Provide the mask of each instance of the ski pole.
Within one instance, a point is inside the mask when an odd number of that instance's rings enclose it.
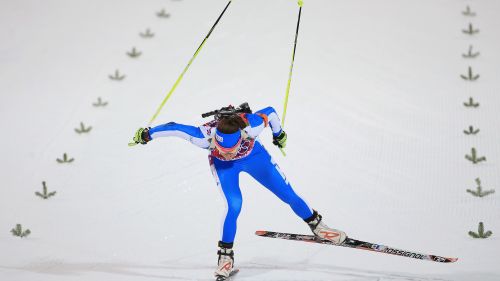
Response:
[[[284,156],[286,156],[286,154],[283,148],[279,148],[283,155]]]
[[[287,109],[289,95],[290,89],[293,70],[295,55],[296,51],[297,41],[300,23],[302,6],[303,6],[303,0],[298,0],[299,10],[298,18],[297,23],[295,37],[291,63],[289,72],[289,76],[286,89],[286,92],[284,104],[284,109],[282,119],[282,127],[284,127],[285,120]],[[281,151],[284,156],[286,156],[284,150],[280,148]]]
[[[149,122],[147,127],[150,127],[153,122],[157,117],[165,104],[177,87],[181,81],[184,75],[188,70],[190,66],[197,56],[203,47],[218,23],[228,8],[232,1],[233,0],[230,0],[227,4],[222,12],[219,16],[202,42],[194,54],[191,58],[186,66],[180,75],[167,95],[163,100],[153,116]],[[128,144],[130,145],[128,146],[133,146],[137,144],[133,142]]]

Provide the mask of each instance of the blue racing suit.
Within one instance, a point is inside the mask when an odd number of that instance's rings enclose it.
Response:
[[[212,142],[217,124],[217,119],[198,127],[179,124],[172,122],[157,126],[148,130],[152,140],[161,137],[175,136],[183,138],[200,147],[210,151],[209,160],[212,172],[217,184],[221,188],[227,203],[227,210],[223,226],[221,242],[230,243],[234,242],[237,226],[237,219],[240,213],[242,204],[242,196],[239,184],[239,176],[240,172],[246,172],[292,208],[296,215],[303,219],[309,218],[314,214],[302,198],[295,193],[286,177],[260,142],[258,136],[265,127],[269,126],[276,137],[282,130],[278,116],[272,107],[267,107],[252,114],[246,113],[240,115],[248,126],[243,129],[248,137],[241,142],[238,152],[232,160],[226,160],[219,154],[218,150],[213,148]]]

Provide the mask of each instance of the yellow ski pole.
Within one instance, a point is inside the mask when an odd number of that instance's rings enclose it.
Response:
[[[284,128],[286,114],[290,89],[293,70],[295,55],[296,51],[297,41],[300,23],[302,6],[303,6],[303,2],[304,1],[300,0],[298,2],[299,7],[299,11],[297,24],[295,36],[294,45],[289,73],[289,76],[286,89],[286,93],[284,103],[284,107],[282,119],[282,127]],[[281,151],[284,156],[286,156],[285,152],[281,147],[280,149]]]
[[[230,0],[227,4],[222,12],[219,16],[214,24],[200,45],[180,75],[167,95],[163,100],[153,116],[149,122],[147,127],[150,127],[161,111],[163,107],[172,94],[175,90],[181,81],[184,75],[188,70],[190,66],[197,56],[203,47],[218,23],[226,11],[230,4],[231,4],[232,0]],[[132,142],[131,142],[127,145],[132,146],[134,146],[138,143]]]

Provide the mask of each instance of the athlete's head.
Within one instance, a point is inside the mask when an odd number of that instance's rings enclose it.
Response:
[[[215,136],[215,146],[216,148],[224,158],[228,160],[234,158],[238,152],[242,139],[241,134],[241,130],[247,126],[244,121],[239,115],[230,115],[232,116],[225,117],[219,120],[217,126]]]

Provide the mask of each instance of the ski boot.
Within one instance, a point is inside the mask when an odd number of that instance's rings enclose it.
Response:
[[[218,266],[215,272],[216,281],[221,281],[228,280],[232,276],[238,272],[238,270],[234,268],[234,253],[232,249],[234,243],[227,243],[220,241],[218,243],[219,248],[218,252]]]
[[[329,240],[337,245],[342,244],[345,240],[347,236],[346,236],[345,232],[335,229],[328,227],[322,220],[322,216],[315,210],[313,210],[313,214],[310,218],[303,220],[308,224],[315,236],[321,239]]]

